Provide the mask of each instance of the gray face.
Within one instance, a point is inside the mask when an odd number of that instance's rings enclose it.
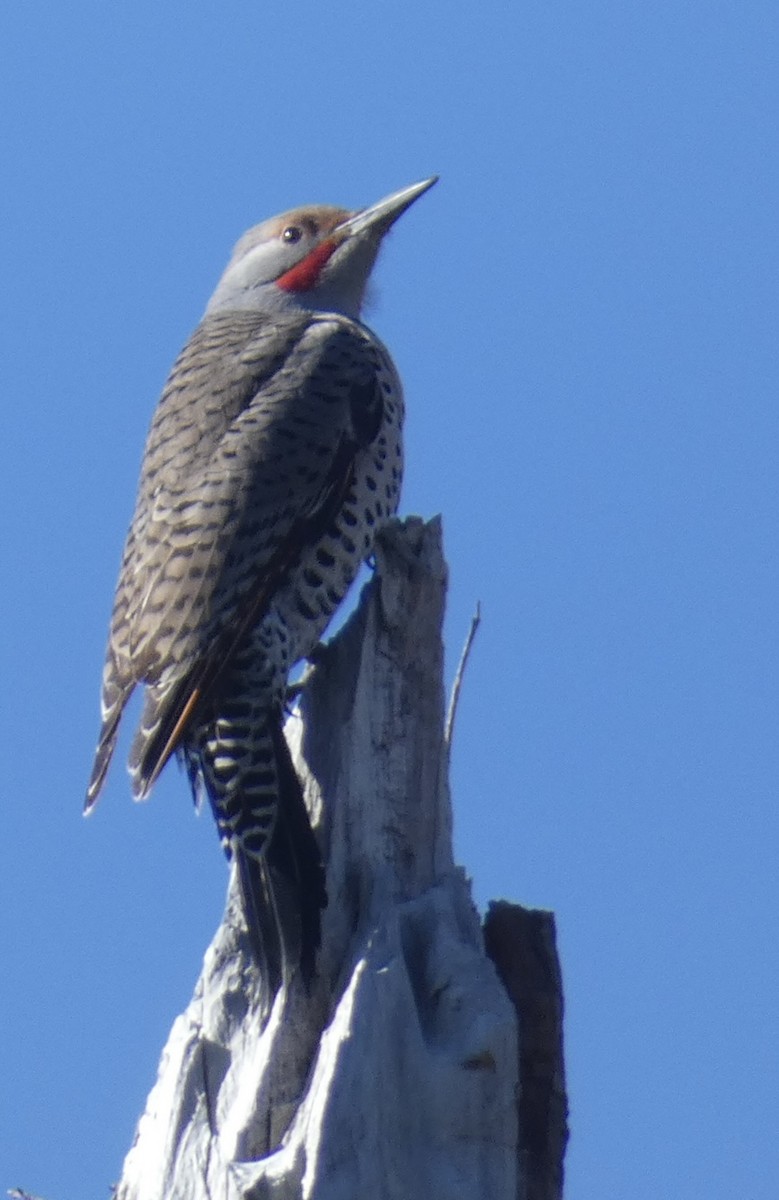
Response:
[[[209,311],[219,308],[263,306],[267,301],[267,289],[277,290],[275,282],[303,263],[326,241],[333,230],[350,216],[349,211],[329,206],[312,206],[296,209],[268,220],[248,231],[240,239],[209,305]]]
[[[299,307],[311,310],[340,312],[353,317],[358,317],[366,285],[384,235],[401,213],[436,181],[431,179],[396,192],[368,208],[354,212],[330,206],[306,206],[270,219],[248,231],[240,240],[209,304],[207,312],[229,309],[271,309]]]

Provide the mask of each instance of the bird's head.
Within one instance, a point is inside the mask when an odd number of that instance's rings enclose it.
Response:
[[[237,244],[230,261],[208,305],[207,313],[232,309],[258,309],[296,306],[319,311],[335,311],[354,317],[359,315],[365,288],[383,237],[395,221],[413,202],[436,182],[437,176],[403,189],[364,209],[352,211],[330,206],[310,206],[298,208],[268,220],[246,232]]]

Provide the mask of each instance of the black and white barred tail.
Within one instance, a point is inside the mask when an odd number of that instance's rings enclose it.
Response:
[[[198,722],[180,752],[197,798],[204,792],[212,809],[226,855],[236,863],[245,918],[257,964],[271,996],[299,970],[307,986],[312,982],[321,935],[321,911],[327,903],[321,854],[308,817],[302,790],[283,731],[281,710],[260,715],[254,702],[233,697],[222,701],[219,716],[207,722]]]

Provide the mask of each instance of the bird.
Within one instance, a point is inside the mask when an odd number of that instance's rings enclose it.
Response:
[[[197,804],[207,797],[227,859],[236,863],[243,914],[258,967],[270,998],[299,971],[307,987],[314,977],[326,897],[323,861],[283,731],[288,680],[293,665],[311,657],[361,565],[372,553],[376,531],[397,511],[403,470],[403,392],[388,350],[360,318],[366,286],[384,238],[399,216],[438,180],[435,175],[357,211],[321,204],[296,208],[249,229],[239,240],[196,328],[172,367],[152,418],[114,599],[101,689],[101,729],[83,811],[92,811],[106,778],[125,706],[136,688],[143,687],[142,712],[128,758],[133,797],[144,800],[173,754],[185,768]]]

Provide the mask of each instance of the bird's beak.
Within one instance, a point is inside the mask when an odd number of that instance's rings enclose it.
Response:
[[[376,203],[351,215],[334,229],[330,236],[340,242],[370,230],[382,237],[400,215],[408,209],[413,202],[437,182],[439,176],[432,176],[424,181],[411,185],[388,196]]]

